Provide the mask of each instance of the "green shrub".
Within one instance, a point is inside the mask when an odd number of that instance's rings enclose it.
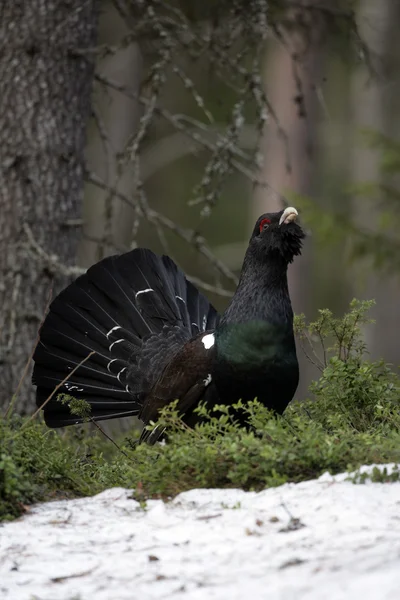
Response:
[[[311,385],[311,398],[303,403],[293,402],[282,417],[276,417],[255,400],[245,406],[239,402],[232,408],[245,413],[249,428],[239,427],[230,408],[220,405],[210,415],[202,405],[198,409],[203,421],[192,430],[183,423],[173,403],[162,412],[159,422],[168,429],[167,443],[153,446],[137,445],[137,435],[116,440],[117,447],[111,443],[89,424],[60,432],[47,429],[43,424],[14,417],[0,420],[1,455],[0,462],[0,519],[12,518],[22,513],[26,504],[40,500],[95,494],[109,487],[121,486],[135,489],[135,497],[144,503],[147,497],[168,497],[195,487],[238,487],[257,490],[291,481],[296,482],[316,477],[325,472],[356,471],[362,464],[400,463],[400,384],[398,375],[382,362],[370,362],[366,358],[360,329],[368,322],[367,313],[372,303],[352,301],[348,314],[338,320],[327,310],[321,311],[317,322],[306,324],[303,316],[296,319],[296,331],[309,357],[321,369],[321,377]],[[361,483],[368,477],[373,481],[393,481],[398,479],[398,470],[390,475],[374,470],[371,476],[361,475],[354,480]],[[65,396],[62,401],[69,403],[74,411],[85,411],[86,407]]]
[[[306,326],[304,316],[298,316],[294,325],[307,356],[321,370],[321,377],[312,383],[310,389],[313,399],[302,406],[313,420],[321,423],[327,431],[340,427],[353,429],[359,432],[375,432],[384,435],[389,430],[399,428],[400,398],[400,381],[397,373],[393,372],[390,367],[382,361],[371,362],[365,358],[366,349],[362,339],[361,330],[363,326],[372,322],[366,315],[374,302],[353,300],[350,305],[350,311],[341,319],[336,319],[329,310],[320,310],[318,320]]]
[[[246,430],[235,423],[228,410],[221,416],[202,415],[207,420],[193,430],[187,430],[172,406],[164,410],[161,420],[170,432],[168,442],[163,448],[139,446],[136,451],[136,473],[140,474],[141,488],[148,494],[173,495],[180,491],[196,487],[238,487],[257,490],[291,481],[295,482],[316,477],[328,470],[332,473],[356,469],[363,464],[393,462],[400,461],[400,436],[397,430],[388,430],[384,439],[378,431],[360,432],[341,424],[325,428],[322,422],[309,416],[301,404],[291,407],[283,418],[275,417],[254,400],[241,410],[246,411],[252,429]]]
[[[79,496],[94,493],[103,489],[94,477],[93,465],[100,465],[105,458],[101,452],[105,442],[98,436],[84,435],[82,430],[66,431],[62,434],[48,428],[43,424],[14,416],[9,419],[0,419],[1,456],[0,461],[0,520],[13,518],[23,512],[25,505],[41,500]]]

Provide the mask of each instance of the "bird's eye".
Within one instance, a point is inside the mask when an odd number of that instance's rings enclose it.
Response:
[[[270,219],[266,218],[264,218],[260,223],[259,227],[260,231],[260,233],[264,230],[268,228],[270,223],[271,223]]]

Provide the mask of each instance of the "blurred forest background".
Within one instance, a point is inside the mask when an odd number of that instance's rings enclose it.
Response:
[[[365,332],[370,355],[400,365],[399,329],[400,205],[400,70],[400,0],[165,0],[35,0],[2,4],[0,23],[5,44],[0,57],[0,339],[0,404],[7,405],[18,387],[17,406],[21,412],[30,412],[35,402],[26,366],[51,290],[54,295],[81,271],[110,253],[122,252],[139,245],[170,254],[221,311],[235,286],[251,229],[260,213],[282,209],[285,203],[296,206],[309,233],[303,256],[290,267],[289,280],[294,310],[312,319],[323,306],[340,315],[353,297],[377,299],[373,316],[378,323]],[[305,398],[310,379],[317,374],[299,351],[302,380],[296,397]]]

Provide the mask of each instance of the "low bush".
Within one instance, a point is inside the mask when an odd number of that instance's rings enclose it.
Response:
[[[203,421],[192,430],[181,421],[174,402],[162,412],[159,422],[168,430],[167,442],[155,446],[137,445],[137,432],[117,439],[113,445],[98,431],[89,430],[87,425],[59,432],[47,429],[43,424],[14,416],[0,420],[1,455],[0,460],[0,519],[11,519],[21,514],[29,504],[36,501],[95,494],[109,487],[120,486],[132,488],[136,498],[143,502],[150,497],[171,497],[182,491],[197,487],[238,487],[257,490],[287,482],[297,482],[319,476],[324,472],[356,471],[363,464],[400,463],[400,381],[397,374],[381,361],[371,362],[366,357],[360,329],[368,322],[367,313],[372,303],[353,301],[347,314],[338,320],[327,310],[320,311],[318,320],[307,325],[303,316],[296,319],[296,332],[306,352],[321,370],[321,377],[311,385],[310,398],[304,402],[293,402],[282,417],[275,416],[255,400],[245,406],[239,402],[234,408],[245,413],[248,428],[239,427],[229,407],[219,406],[210,414],[203,405],[198,407]],[[75,413],[87,408],[80,403],[71,403]],[[386,480],[375,473],[371,480]],[[361,482],[365,480],[365,476],[354,479]]]

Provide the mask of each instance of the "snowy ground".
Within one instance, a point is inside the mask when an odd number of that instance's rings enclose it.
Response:
[[[326,475],[319,480],[267,490],[260,493],[247,493],[237,490],[194,490],[180,495],[173,502],[149,501],[145,511],[130,496],[130,492],[123,489],[112,489],[91,498],[42,504],[17,521],[0,526],[0,597],[5,600],[132,600],[139,599],[194,600],[276,600],[400,600],[400,483],[355,485],[344,480],[345,476],[333,477]]]

